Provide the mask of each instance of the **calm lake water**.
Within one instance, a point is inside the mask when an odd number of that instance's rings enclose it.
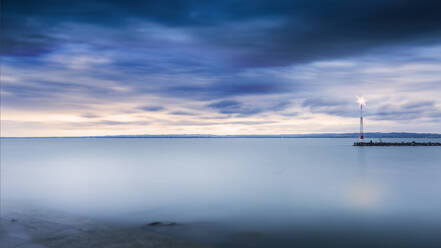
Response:
[[[154,221],[172,221],[183,224],[158,231],[186,239],[200,241],[222,247],[291,247],[298,245],[304,247],[361,246],[416,247],[441,247],[441,147],[352,147],[354,139],[244,138],[88,138],[61,139],[1,139],[1,200],[3,209],[18,204],[133,225],[142,225]]]

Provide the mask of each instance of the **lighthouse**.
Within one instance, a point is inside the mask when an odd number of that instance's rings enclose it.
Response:
[[[365,105],[365,100],[362,98],[358,98],[358,99],[357,103],[358,102],[360,106],[360,136],[360,140],[363,140],[364,138],[363,121],[363,105]]]

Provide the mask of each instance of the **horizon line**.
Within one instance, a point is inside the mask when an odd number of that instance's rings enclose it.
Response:
[[[18,139],[23,138],[254,138],[275,138],[279,137],[284,138],[328,138],[332,136],[336,138],[347,138],[358,137],[359,133],[352,132],[350,133],[332,133],[317,133],[295,134],[127,134],[105,135],[72,136],[0,136],[0,138],[5,138],[9,139],[14,138]],[[441,133],[419,132],[369,132],[364,134],[366,138],[382,138],[377,135],[384,135],[389,136],[383,138],[395,138],[405,138],[414,138],[432,136],[436,136],[430,138],[441,138]]]

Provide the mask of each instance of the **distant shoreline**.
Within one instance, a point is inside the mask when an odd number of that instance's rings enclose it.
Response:
[[[2,139],[23,139],[40,138],[53,139],[70,138],[74,139],[83,138],[358,138],[360,134],[356,133],[329,133],[317,134],[311,133],[313,134],[291,134],[269,135],[216,135],[194,134],[180,135],[176,134],[156,135],[119,135],[97,136],[67,136],[25,137],[0,137]],[[441,138],[441,133],[417,133],[395,132],[387,133],[373,132],[371,133],[365,133],[365,138],[434,138]]]

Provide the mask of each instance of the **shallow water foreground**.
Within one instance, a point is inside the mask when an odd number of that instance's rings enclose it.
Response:
[[[441,147],[353,147],[353,139],[208,138],[184,139],[162,138],[132,139],[1,139],[1,198],[2,236],[6,235],[20,247],[35,245],[50,247],[93,247],[101,246],[130,247],[148,247],[153,242],[155,248],[162,242],[167,247],[185,247],[191,242],[221,247],[441,247]],[[152,222],[177,223],[176,225],[147,225]]]
[[[115,223],[88,219],[83,217],[78,217],[55,211],[46,212],[40,209],[31,210],[27,207],[25,211],[19,206],[15,206],[13,211],[7,211],[2,214],[0,232],[0,247],[31,247],[35,248],[52,247],[74,248],[93,247],[161,247],[184,248],[188,247],[203,248],[209,246],[187,241],[156,233],[144,226],[126,226]]]

